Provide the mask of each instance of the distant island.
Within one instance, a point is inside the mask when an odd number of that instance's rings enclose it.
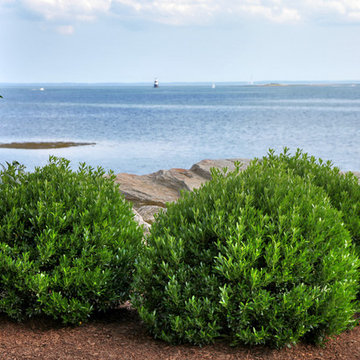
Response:
[[[288,86],[288,84],[273,83],[269,83],[265,84],[260,85],[262,86]]]
[[[95,143],[77,142],[14,142],[10,143],[0,144],[0,148],[24,149],[49,149],[62,148],[78,146],[93,145],[97,144]]]

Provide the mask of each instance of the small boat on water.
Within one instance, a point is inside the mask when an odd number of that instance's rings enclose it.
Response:
[[[215,89],[216,87],[215,83],[213,83],[211,87],[213,88],[211,89]]]
[[[158,88],[159,86],[159,82],[157,78],[156,78],[154,82],[154,88]]]
[[[39,90],[42,91],[46,90],[45,89],[41,87]]]

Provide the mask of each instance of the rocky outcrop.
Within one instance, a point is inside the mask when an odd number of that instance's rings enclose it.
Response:
[[[181,191],[190,191],[201,186],[205,182],[211,180],[211,168],[215,168],[222,169],[226,168],[230,171],[235,170],[235,162],[240,162],[240,170],[245,170],[250,163],[250,159],[236,158],[234,159],[208,160],[203,160],[195,164],[189,169],[183,169],[175,168],[168,170],[162,170],[146,175],[137,175],[122,173],[117,175],[115,181],[119,186],[120,190],[128,201],[132,202],[136,221],[144,227],[145,233],[148,233],[151,225],[155,220],[154,215],[161,210],[166,211],[166,203],[173,202],[179,198]],[[353,172],[359,179],[360,183],[360,172]]]
[[[168,209],[161,207],[152,205],[149,205],[145,206],[141,206],[141,207],[137,209],[138,214],[142,217],[143,221],[151,225],[155,220],[155,219],[154,215],[161,211],[165,211]]]
[[[211,179],[211,168],[217,168],[222,169],[227,168],[229,172],[235,170],[235,162],[240,163],[240,170],[245,170],[250,163],[250,159],[236,158],[238,159],[231,159],[209,160],[203,160],[193,165],[190,170],[192,173],[196,174],[204,179],[209,180]]]
[[[360,172],[356,171],[352,171],[352,172],[359,180],[359,184],[360,182]]]
[[[209,160],[203,160],[195,164],[189,169],[183,169],[175,168],[168,170],[162,170],[146,175],[137,175],[122,173],[117,175],[115,181],[119,186],[120,190],[128,201],[132,202],[138,222],[144,221],[149,227],[154,221],[154,214],[158,213],[161,209],[166,209],[166,203],[175,201],[179,198],[181,191],[190,191],[201,186],[205,182],[211,179],[211,168],[215,168],[222,169],[227,168],[229,171],[235,169],[235,162],[240,162],[240,167],[243,171],[250,163],[249,159],[235,158],[237,159]]]
[[[143,220],[143,219],[139,213],[133,208],[134,218],[134,219],[139,225],[143,227],[144,233],[146,236],[149,233],[151,225]]]
[[[245,169],[251,160],[245,159],[227,159],[223,160],[203,160],[193,165],[190,170],[175,168],[168,170],[162,170],[146,175],[137,175],[122,173],[117,175],[115,181],[119,186],[120,191],[123,193],[126,199],[133,203],[136,210],[143,206],[149,206],[166,207],[166,203],[175,201],[179,198],[181,190],[186,190],[190,191],[201,186],[205,182],[211,179],[211,174],[210,169],[213,167],[221,169],[226,168],[232,171],[235,167],[234,162],[236,161],[241,162],[241,169]]]
[[[145,205],[153,205],[163,207],[165,207],[166,202],[176,201],[178,195],[178,191],[153,181],[150,177],[153,174],[140,176],[122,173],[116,176],[115,182],[119,184],[119,189],[124,195],[126,199],[133,203],[134,207],[138,208]]]

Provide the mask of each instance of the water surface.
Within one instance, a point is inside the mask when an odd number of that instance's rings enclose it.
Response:
[[[1,88],[1,93],[4,97],[0,102],[0,143],[23,142],[75,142],[96,143],[96,145],[53,149],[0,149],[0,163],[15,160],[25,164],[30,170],[37,166],[45,164],[50,154],[66,157],[72,161],[74,167],[84,161],[94,166],[100,165],[109,170],[142,174],[165,168],[178,167],[188,168],[196,162],[206,158],[262,157],[270,147],[280,151],[285,145],[294,152],[298,146],[311,154],[326,160],[330,159],[343,170],[360,170],[360,86],[341,85],[327,86],[283,86],[271,87],[249,86],[217,86],[215,90],[208,86],[164,86],[157,89],[143,86],[82,86],[59,86],[45,87],[44,92],[29,86]]]

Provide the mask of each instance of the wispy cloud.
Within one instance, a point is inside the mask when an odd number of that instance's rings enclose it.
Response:
[[[18,0],[19,5],[28,10],[37,14],[50,21],[67,20],[86,21],[90,21],[96,18],[99,14],[108,12],[111,6],[112,0],[35,0]]]
[[[125,13],[130,11],[134,15],[140,16],[157,22],[178,25],[197,23],[205,23],[212,20],[216,15],[222,12],[222,1],[206,0],[126,0],[113,0],[114,8],[118,8]]]
[[[141,19],[174,25],[201,24],[213,21],[218,17],[232,18],[237,20],[247,17],[257,18],[280,23],[294,23],[302,21],[335,21],[340,23],[349,22],[360,22],[360,0],[227,0],[0,0],[0,6],[10,4],[14,7],[18,6],[22,9],[37,15],[47,21],[70,23],[72,21],[92,21],[102,14],[120,16],[134,16]]]
[[[301,5],[301,11],[304,18],[314,20],[314,19],[327,22],[328,21],[340,23],[356,22],[360,22],[360,1],[356,0],[303,0],[303,2]]]
[[[250,15],[256,17],[264,18],[271,21],[276,22],[282,23],[289,22],[296,22],[301,20],[301,15],[298,9],[294,7],[289,6],[286,1],[277,0],[273,0],[253,1],[248,0],[246,1],[239,1],[237,5],[233,5],[229,0],[228,11],[234,13],[234,15],[246,16]]]

